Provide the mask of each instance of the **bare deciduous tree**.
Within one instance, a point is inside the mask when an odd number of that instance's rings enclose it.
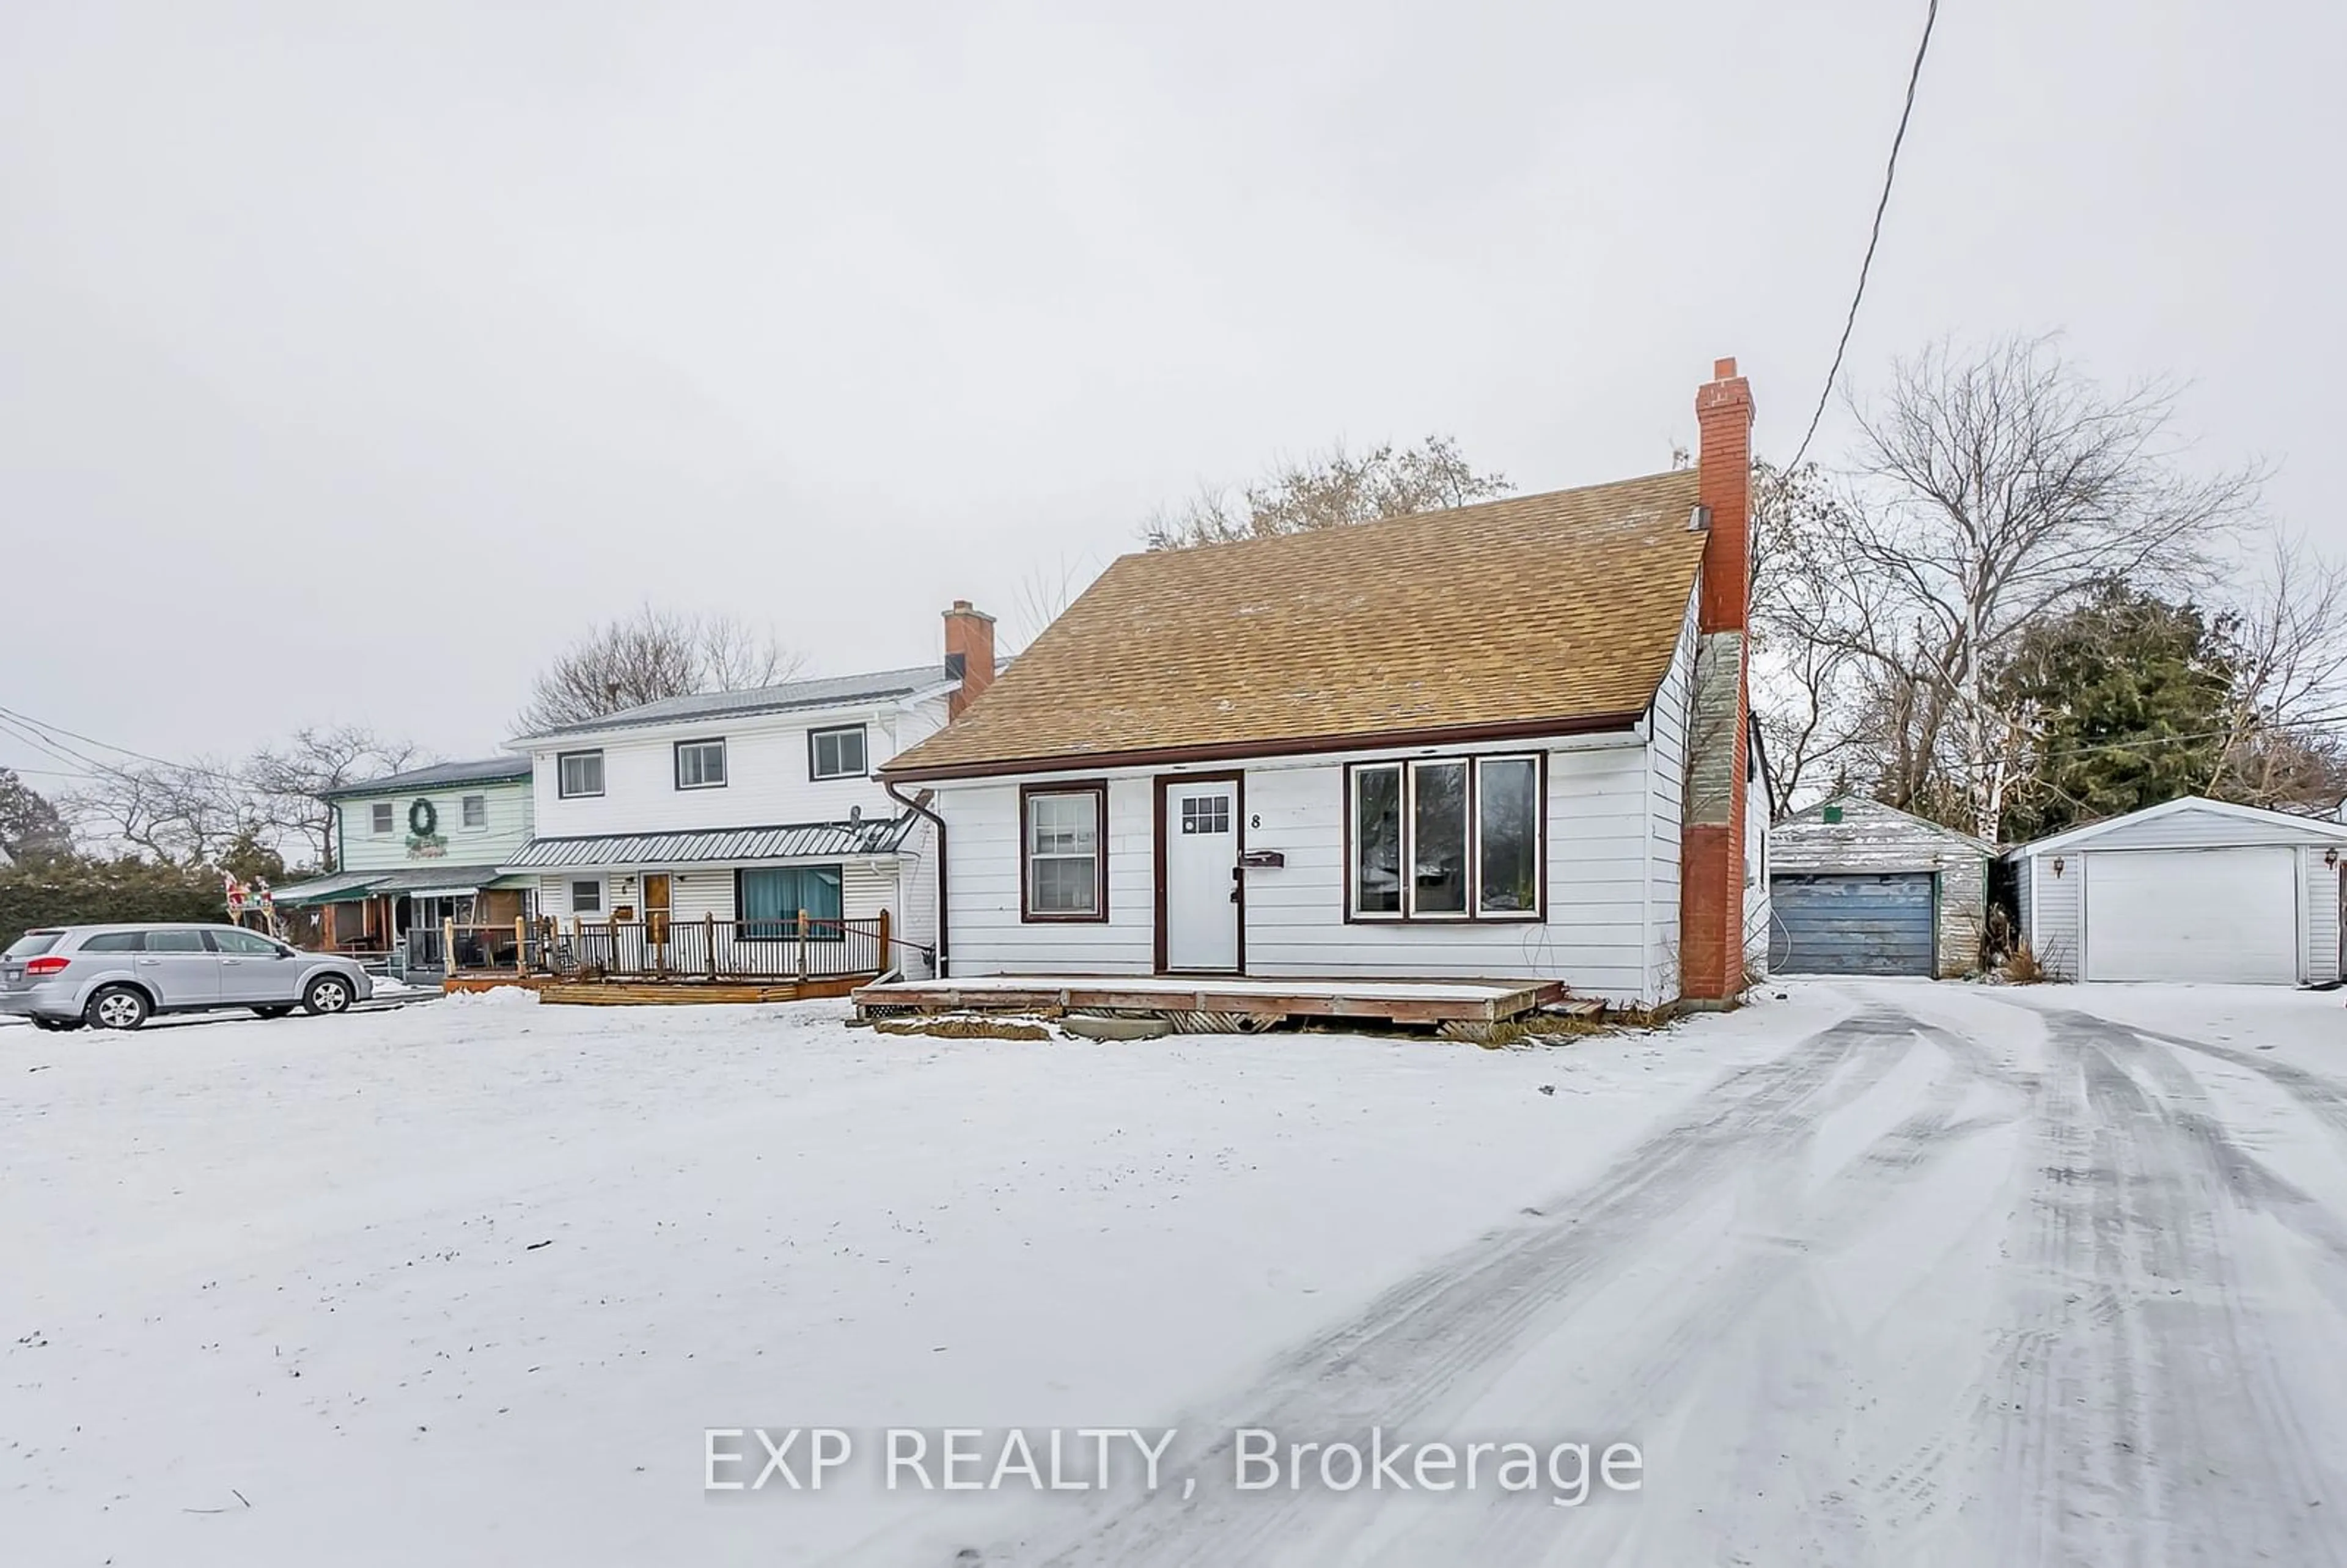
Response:
[[[258,750],[241,771],[255,796],[256,820],[279,847],[291,841],[310,865],[334,871],[333,811],[319,797],[326,792],[416,765],[423,760],[420,748],[412,742],[384,738],[363,727],[346,725],[327,728],[305,727],[295,732],[287,743]]]
[[[1755,698],[1773,775],[1778,815],[1789,815],[1795,799],[1830,779],[1848,759],[1857,739],[1850,716],[1865,708],[1860,661],[1846,645],[1814,634],[1840,614],[1843,584],[1837,568],[1838,536],[1848,525],[1848,507],[1813,462],[1789,473],[1756,461],[1753,486],[1751,620]]]
[[[648,702],[708,692],[750,690],[787,681],[804,663],[804,657],[733,616],[663,611],[647,605],[631,616],[600,626],[566,651],[535,681],[531,699],[518,721],[526,733],[585,722]]]
[[[1461,506],[1511,493],[1512,486],[1504,475],[1480,473],[1463,457],[1452,437],[1431,435],[1415,447],[1383,443],[1357,458],[1340,444],[1300,459],[1283,459],[1265,477],[1233,493],[1225,488],[1207,487],[1185,503],[1160,510],[1143,528],[1143,538],[1151,549],[1173,549],[1340,527]]]
[[[2215,774],[2203,793],[2246,804],[2336,812],[2347,789],[2347,569],[2320,557],[2301,536],[2277,533],[2270,539],[2265,559],[2246,576],[2247,588],[2230,596],[2235,607],[2222,623],[2235,675],[2225,742]]]
[[[1099,562],[1088,557],[1077,560],[1062,556],[1049,567],[1037,567],[1020,580],[1012,606],[1011,620],[1014,650],[1031,644],[1102,571]]]
[[[64,808],[81,833],[110,845],[125,845],[164,862],[186,866],[213,864],[241,840],[258,841],[268,833],[256,794],[224,764],[202,760],[181,765],[139,764],[102,771],[65,800]]]
[[[215,866],[233,858],[249,865],[291,853],[289,863],[333,869],[333,811],[317,797],[326,791],[401,769],[420,759],[414,743],[384,739],[361,727],[302,728],[285,743],[260,748],[240,766],[206,760],[182,764],[138,763],[106,767],[67,800],[67,808],[85,835],[100,843],[179,866]]]
[[[1818,644],[1812,657],[1842,660],[1853,701],[1840,716],[1840,744],[1867,756],[1881,797],[1993,838],[2005,787],[2025,759],[2028,716],[2003,711],[1993,698],[1992,673],[2022,629],[2114,579],[2150,588],[2206,586],[2211,559],[2254,505],[2260,474],[2250,468],[2201,476],[2185,471],[2171,427],[2176,389],[2155,380],[2108,392],[2067,362],[2052,338],[2012,338],[1965,355],[1944,344],[1897,364],[1880,401],[1860,408],[1859,474],[1829,528],[1819,529],[1802,565],[1768,585],[1779,598],[1768,611]]]

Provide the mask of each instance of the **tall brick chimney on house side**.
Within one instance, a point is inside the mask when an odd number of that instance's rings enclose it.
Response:
[[[1699,426],[1698,502],[1709,516],[1697,611],[1698,633],[1682,842],[1680,936],[1680,992],[1692,1003],[1725,1003],[1738,995],[1744,985],[1745,830],[1748,759],[1748,684],[1746,656],[1750,572],[1752,394],[1731,357],[1716,362],[1714,379],[1698,389],[1696,405]]]
[[[996,664],[994,647],[994,618],[974,609],[970,601],[958,600],[944,613],[946,672],[949,678],[958,678],[961,687],[948,697],[948,721],[958,717],[994,682]]]

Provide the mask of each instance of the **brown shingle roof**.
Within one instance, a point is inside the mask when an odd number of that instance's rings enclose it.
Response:
[[[1119,559],[958,721],[885,766],[888,776],[931,778],[1206,755],[1324,751],[1437,732],[1523,733],[1626,723],[1646,708],[1665,671],[1684,620],[1706,537],[1689,528],[1697,475],[1680,472],[1317,532]]]

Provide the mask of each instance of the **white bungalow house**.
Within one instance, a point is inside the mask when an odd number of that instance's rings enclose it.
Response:
[[[1326,531],[1122,558],[957,723],[885,764],[885,779],[931,787],[944,832],[942,950],[951,976],[1243,976],[1256,979],[1539,979],[1619,1002],[1726,1001],[1745,984],[1744,939],[1766,886],[1765,856],[1747,853],[1767,819],[1752,800],[1744,671],[1752,399],[1731,360],[1696,395],[1702,448],[1693,469]]]
[[[537,907],[595,952],[631,968],[654,962],[681,972],[773,972],[780,948],[815,945],[814,971],[842,974],[874,966],[873,931],[885,910],[889,923],[888,968],[926,975],[936,926],[932,825],[883,786],[877,771],[904,749],[937,733],[993,679],[992,620],[961,600],[945,613],[947,658],[939,663],[667,700],[516,739],[531,758],[537,834],[505,863],[507,872],[534,879]],[[625,949],[627,939],[662,948],[655,960]]]
[[[333,813],[334,874],[276,890],[275,902],[282,912],[312,911],[317,927],[306,939],[325,949],[369,953],[397,952],[407,968],[424,971],[440,968],[443,923],[507,927],[533,912],[527,880],[505,877],[501,865],[530,839],[533,823],[530,758],[509,753],[471,761],[433,764],[347,785],[321,796]]]

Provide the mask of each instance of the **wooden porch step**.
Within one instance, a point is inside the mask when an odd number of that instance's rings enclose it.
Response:
[[[1350,1020],[1410,1024],[1502,1021],[1563,999],[1565,988],[1555,981],[1401,979],[1383,980],[1194,980],[1187,978],[992,976],[866,985],[853,993],[860,1016],[873,1018],[907,1013],[1011,1013],[1056,1018],[1071,1011],[1143,1014],[1182,1020],[1203,1018],[1242,1020],[1255,1028],[1300,1020]]]

